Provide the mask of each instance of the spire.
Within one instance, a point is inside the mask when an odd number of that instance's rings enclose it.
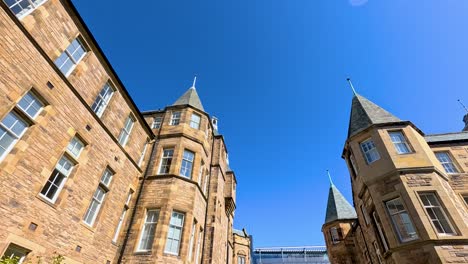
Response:
[[[327,170],[328,177],[329,179],[330,185],[333,185],[333,183],[329,170]]]
[[[344,197],[334,184],[331,183],[329,193],[326,213],[325,224],[337,220],[357,219],[357,216],[355,210],[351,205]]]
[[[468,110],[466,106],[462,103],[460,99],[458,99],[458,101],[463,108],[466,112],[466,114],[464,116],[463,120],[465,124],[465,126],[463,130],[461,131],[468,131]]]
[[[189,105],[203,111],[205,111],[195,88],[196,82],[197,77],[195,76],[192,86],[174,103],[173,106],[180,105]]]
[[[352,90],[354,95],[355,95],[356,97],[357,93],[352,83],[350,78],[347,78],[348,84],[349,82],[350,87]]]
[[[350,119],[348,133],[348,138],[355,135],[364,130],[372,125],[377,124],[382,124],[402,121],[387,111],[359,94],[355,94],[352,100],[351,114]]]

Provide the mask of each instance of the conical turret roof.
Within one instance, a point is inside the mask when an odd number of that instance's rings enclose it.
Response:
[[[348,138],[353,136],[364,130],[372,125],[377,124],[391,123],[396,122],[400,122],[401,120],[395,116],[366,98],[360,95],[356,94],[352,99],[352,103],[350,119],[348,133]]]
[[[205,111],[202,104],[195,87],[192,86],[192,87],[187,90],[173,105],[173,106],[180,105],[189,105],[203,111]]]
[[[331,183],[329,192],[326,215],[325,223],[328,223],[337,220],[352,219],[356,219],[357,217],[355,210],[336,187],[333,183]]]

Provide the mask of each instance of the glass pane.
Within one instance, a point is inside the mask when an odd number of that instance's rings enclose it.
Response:
[[[9,148],[14,142],[16,138],[11,135],[4,130],[4,129],[0,127],[0,157],[2,156],[3,152]]]

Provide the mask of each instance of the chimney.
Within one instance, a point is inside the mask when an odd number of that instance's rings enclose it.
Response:
[[[465,126],[463,130],[463,131],[467,131],[468,133],[468,114],[466,114],[463,119],[464,123],[465,121]]]
[[[212,124],[215,131],[216,130],[217,132],[218,128],[218,118],[217,118],[213,116],[211,119]]]

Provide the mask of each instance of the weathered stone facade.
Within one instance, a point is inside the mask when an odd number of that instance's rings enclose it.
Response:
[[[189,98],[181,97],[180,102],[160,110],[141,114],[70,1],[64,0],[47,0],[22,11],[8,6],[0,0],[0,138],[0,212],[3,216],[0,226],[0,254],[25,254],[25,261],[35,261],[39,256],[47,264],[55,255],[63,255],[67,263],[235,263],[237,257],[235,239],[232,228],[234,220],[236,179],[228,164],[226,145],[211,117],[204,110],[200,102],[194,105],[192,100],[199,100],[194,88],[189,89]],[[31,94],[41,105],[37,115],[30,116],[21,104]],[[173,149],[167,172],[161,172],[164,149]],[[69,160],[71,168],[67,174],[59,169],[63,157]],[[152,229],[143,230],[148,226],[148,211],[157,212]],[[18,119],[17,124],[26,124],[21,133],[15,134],[18,127],[10,123],[11,115]],[[76,139],[83,144],[82,150],[76,154],[70,144]],[[73,49],[77,43],[84,49],[83,56],[75,57]],[[172,123],[174,111],[181,113],[178,124]],[[172,220],[174,212],[182,219],[180,227]],[[155,117],[161,117],[161,127],[153,126]],[[199,117],[198,126],[192,123],[193,114]],[[110,87],[108,95],[103,95],[104,87]],[[187,158],[185,150],[193,154],[193,159]],[[147,246],[141,251],[143,235]],[[112,180],[104,180],[107,171]],[[167,247],[168,236],[172,247]],[[65,56],[69,61],[60,61]],[[97,197],[99,189],[103,195]]]
[[[350,170],[354,206],[358,215],[353,219],[337,219],[324,225],[322,229],[326,240],[331,263],[464,263],[468,263],[468,132],[431,135],[426,135],[410,122],[400,120],[376,105],[359,95],[355,95],[351,112],[350,131],[343,154]],[[340,226],[342,231],[338,241],[332,242],[331,226]],[[342,228],[343,224],[350,228]]]

